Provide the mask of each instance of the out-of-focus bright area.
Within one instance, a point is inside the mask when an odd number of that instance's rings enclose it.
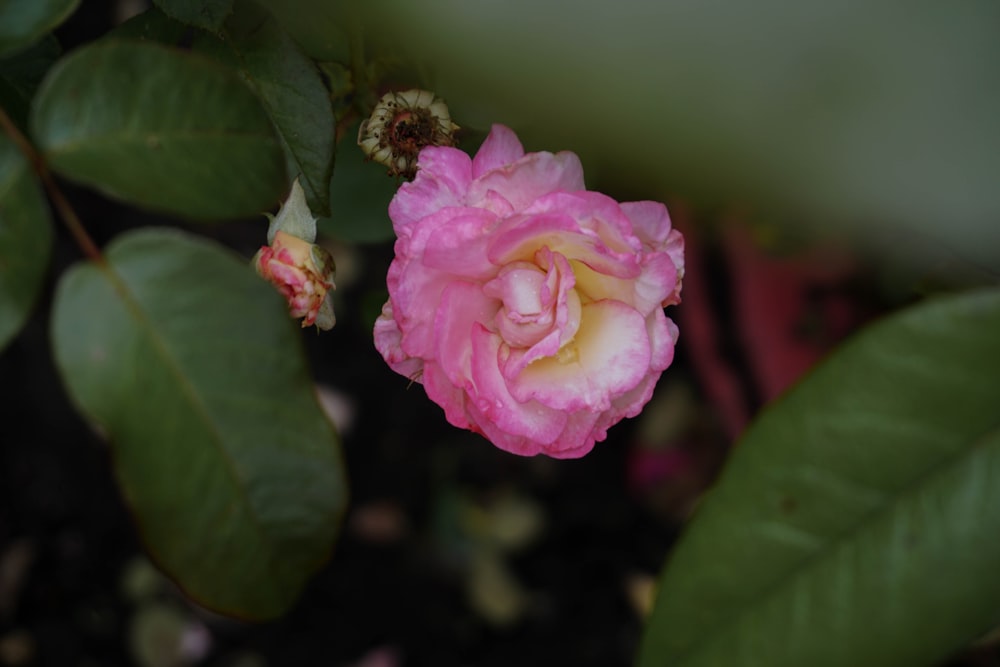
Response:
[[[582,156],[589,183],[613,184],[645,197],[679,196],[699,207],[741,207],[753,218],[825,231],[844,230],[916,251],[955,255],[989,267],[1000,259],[1000,5],[992,0],[949,2],[889,0],[826,2],[818,0],[633,0],[618,2],[506,0],[502,1],[428,0],[418,3],[372,0],[361,9],[367,49],[381,54],[392,51],[450,103],[454,117],[467,128],[486,130],[493,121],[514,126],[530,150],[573,150]],[[325,56],[345,24],[342,10],[322,0],[300,0],[275,8],[314,55]]]

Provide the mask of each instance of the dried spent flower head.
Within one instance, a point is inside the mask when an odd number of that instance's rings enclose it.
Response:
[[[402,92],[389,92],[381,98],[370,117],[360,124],[358,139],[358,144],[370,159],[388,167],[390,175],[399,175],[409,178],[415,175],[417,158],[421,149],[427,146],[454,146],[454,132],[460,128],[452,122],[447,105],[431,91],[413,89]]]

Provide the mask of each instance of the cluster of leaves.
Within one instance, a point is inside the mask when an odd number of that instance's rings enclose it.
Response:
[[[44,283],[53,235],[45,189],[88,257],[58,278],[51,317],[52,350],[66,388],[80,410],[111,442],[119,484],[137,519],[143,541],[160,566],[194,598],[212,609],[247,618],[272,618],[286,610],[309,577],[328,557],[347,500],[338,436],[317,403],[298,332],[282,299],[233,252],[204,238],[172,229],[137,229],[123,234],[98,250],[55,184],[52,173],[131,204],[199,222],[253,216],[274,208],[297,176],[315,213],[329,215],[336,132],[335,99],[321,70],[259,5],[248,2],[162,2],[96,41],[63,56],[51,31],[77,8],[79,0],[5,2],[0,17],[0,93],[6,130],[0,137],[0,345],[6,345],[26,321]]]

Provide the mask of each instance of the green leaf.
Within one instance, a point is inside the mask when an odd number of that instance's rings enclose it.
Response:
[[[49,35],[27,49],[0,61],[0,105],[22,130],[26,129],[30,102],[47,71],[55,62],[61,54],[61,49],[55,38]]]
[[[34,173],[27,161],[7,137],[0,132],[0,349],[4,348],[11,339],[24,325],[36,300],[45,276],[51,250],[52,230],[48,208]]]
[[[281,147],[269,120],[252,93],[234,73],[208,58],[150,43],[109,41],[83,47],[57,64],[44,81],[33,106],[32,127],[36,139],[51,167],[66,177],[91,185],[110,195],[143,206],[197,219],[228,218],[252,215],[273,207],[288,186]]]
[[[232,11],[234,0],[154,0],[154,4],[167,15],[183,23],[215,32],[219,30]]]
[[[154,7],[136,15],[112,29],[104,38],[109,41],[116,41],[131,40],[157,43],[169,46],[176,46],[181,44],[193,29],[183,23],[171,18],[158,9]]]
[[[1000,289],[936,299],[889,318],[863,331],[759,417],[742,439],[717,484],[706,497],[664,570],[638,662],[641,667],[718,665],[817,666],[869,665],[910,667],[935,664],[1000,621],[1000,455]]]
[[[387,175],[383,166],[365,161],[365,154],[356,144],[357,128],[357,124],[347,131],[338,152],[336,174],[330,186],[331,217],[319,219],[318,225],[322,234],[353,243],[378,243],[393,239],[395,235],[388,213],[388,205],[400,185],[400,180]]]
[[[196,601],[221,612],[254,619],[273,618],[288,609],[308,577],[327,560],[345,504],[345,485],[337,437],[318,404],[303,357],[299,332],[287,315],[285,302],[241,260],[212,243],[171,230],[140,230],[120,237],[107,248],[107,267],[84,263],[69,270],[58,287],[51,328],[56,361],[74,401],[111,441],[117,478],[138,522],[143,541],[155,559]]]
[[[350,58],[350,46],[347,26],[357,24],[355,8],[352,3],[340,2],[331,2],[327,0],[261,0],[261,4],[273,14],[285,30],[305,51],[309,56],[317,60],[348,62]]]
[[[0,5],[0,57],[19,51],[30,45],[59,25],[73,13],[81,0],[1,0]]]
[[[207,35],[195,41],[195,48],[211,54],[238,71],[255,91],[283,141],[289,174],[292,179],[299,175],[310,207],[317,215],[329,215],[329,184],[333,172],[335,123],[329,92],[324,85],[317,67],[282,30],[268,14],[251,2],[240,2],[235,13],[225,26],[223,40],[213,39]]]

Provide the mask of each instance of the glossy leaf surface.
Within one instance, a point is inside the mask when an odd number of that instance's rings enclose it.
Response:
[[[49,211],[36,176],[27,161],[5,135],[0,132],[0,350],[23,327],[36,300],[45,276],[51,251],[52,229]]]
[[[337,435],[319,407],[302,352],[298,330],[289,319],[284,301],[240,259],[211,243],[175,231],[143,230],[120,237],[107,249],[108,268],[85,263],[72,268],[59,284],[51,334],[58,366],[74,400],[112,444],[117,478],[138,522],[142,539],[156,561],[188,594],[209,608],[249,619],[273,618],[288,609],[306,581],[328,558],[345,504],[345,486]]]
[[[233,0],[154,0],[154,4],[167,15],[181,22],[210,31],[218,31],[232,11],[233,5]]]
[[[739,443],[715,488],[710,491],[668,561],[638,663],[642,666],[765,665],[769,667],[859,665],[933,665],[992,627],[1000,616],[1000,466],[1000,290],[935,299],[865,329],[760,416]]]
[[[206,36],[195,41],[195,48],[201,49],[238,71],[255,92],[278,131],[284,145],[290,178],[299,177],[311,209],[317,215],[329,215],[329,187],[333,170],[335,122],[329,92],[324,85],[316,66],[268,14],[250,2],[239,2],[232,18],[226,24],[222,41]]]
[[[178,20],[174,19],[155,7],[151,7],[120,24],[105,35],[104,39],[111,41],[120,41],[131,40],[157,43],[167,46],[177,46],[193,32],[191,28]]]
[[[52,168],[68,178],[96,187],[107,194],[142,206],[197,219],[231,218],[252,215],[272,208],[288,186],[280,142],[255,96],[233,72],[205,57],[150,43],[108,41],[84,47],[58,63],[44,81],[33,106],[32,127],[35,138]]]
[[[73,13],[80,4],[80,0],[3,0],[0,4],[0,57],[15,53],[27,47],[55,28]]]

